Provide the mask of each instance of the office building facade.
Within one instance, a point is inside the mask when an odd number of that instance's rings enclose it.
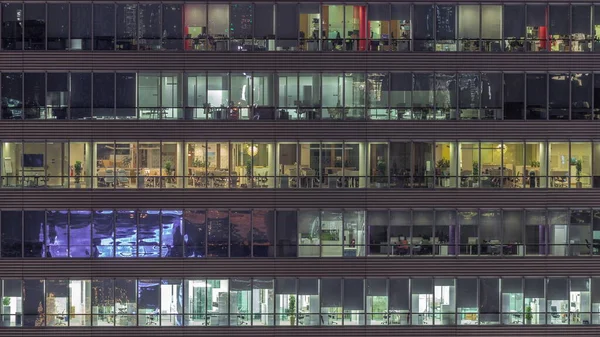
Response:
[[[0,336],[82,335],[183,336],[267,336],[511,336],[528,334],[550,336],[593,336],[600,322],[600,126],[600,5],[590,1],[524,1],[345,2],[57,1],[0,2],[0,288],[2,292]]]

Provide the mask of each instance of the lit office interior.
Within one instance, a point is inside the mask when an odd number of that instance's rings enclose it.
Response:
[[[307,142],[171,142],[82,142],[6,142],[1,145],[2,165],[0,169],[3,188],[436,188],[591,188],[600,186],[600,143],[587,141],[555,142],[476,142],[355,142],[351,141]]]
[[[174,51],[259,52],[272,51],[291,52],[340,51],[371,52],[591,52],[600,51],[600,6],[588,4],[483,4],[359,3],[348,5],[320,3],[225,3],[187,2],[183,4],[94,3],[50,3],[2,3],[2,25],[8,27],[2,38],[2,50],[65,50]]]
[[[203,72],[107,73],[4,73],[0,75],[2,106],[2,119],[67,119],[90,120],[139,119],[144,120],[329,120],[524,120],[576,120],[600,118],[600,76],[590,71],[545,73],[453,72],[346,72],[325,73],[315,72],[235,72],[209,73]]]
[[[600,255],[600,211],[588,209],[472,209],[364,210],[284,210],[262,209],[220,210],[216,209],[126,210],[104,209],[100,210],[1,210],[0,215],[0,258],[141,258],[255,258],[338,257],[351,258],[367,256],[373,258],[479,257],[568,256],[588,257]]]
[[[600,324],[600,277],[506,277],[456,278],[452,277],[428,278],[272,278],[211,278],[127,279],[120,278],[76,279],[2,279],[3,305],[1,315],[4,327],[76,326],[264,326],[421,325],[571,325]]]

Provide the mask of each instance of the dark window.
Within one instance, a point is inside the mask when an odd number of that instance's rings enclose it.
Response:
[[[114,119],[115,91],[115,77],[114,73],[93,73],[93,88],[94,86],[93,105],[94,109],[93,113],[95,118],[103,118]]]
[[[255,14],[254,23],[254,51],[264,51],[271,50],[269,42],[275,40],[274,23],[274,4],[255,4],[254,12]],[[293,24],[294,21],[286,24]]]
[[[434,22],[435,18],[433,6],[431,5],[415,5],[413,15],[414,28],[413,37],[415,41],[414,46],[414,51],[433,51],[434,27]]]
[[[182,4],[170,4],[172,5],[163,4],[162,13],[163,17],[162,18],[162,49],[167,50],[182,50],[183,46]]]
[[[252,233],[253,255],[255,257],[274,257],[274,240],[275,236],[274,225],[274,212],[265,210],[254,210],[252,214]]]
[[[118,4],[116,12],[116,50],[137,50],[137,46],[138,18],[138,9],[137,4]]]
[[[161,213],[161,235],[160,239],[161,251],[160,256],[165,257],[176,257],[178,258],[183,257],[183,250],[184,240],[182,224],[183,218],[182,210],[163,210]],[[146,241],[152,242],[150,239]]]
[[[136,118],[136,73],[116,73],[116,114],[117,118]]]
[[[68,73],[47,73],[47,93],[46,100],[48,108],[47,114],[47,118],[58,119],[67,119],[68,117],[69,96],[68,83]]]
[[[46,222],[45,233],[46,239],[45,241],[46,247],[43,255],[48,258],[62,258],[69,257],[68,252],[68,211],[46,211]]]
[[[138,31],[140,50],[159,50],[161,43],[161,16],[162,8],[160,4],[139,4],[139,24]],[[127,10],[124,14],[125,16],[125,20],[129,20],[130,11]],[[129,23],[124,27],[127,31]]]
[[[550,74],[549,81],[549,119],[569,119],[569,96],[570,78],[569,74]]]
[[[24,257],[44,257],[44,241],[46,236],[44,232],[46,227],[45,224],[45,211],[24,211]]]
[[[277,47],[278,47],[284,50],[289,50],[297,47],[297,40],[300,36],[301,39],[311,39],[313,32],[307,29],[303,29],[299,32],[299,19],[298,4],[285,4],[281,3],[277,5],[276,21]]]
[[[481,97],[482,119],[502,119],[502,73],[482,73],[481,78]]]
[[[48,22],[47,23],[47,50],[65,50],[68,48],[69,28],[69,8],[68,4],[48,4],[47,11]]]
[[[229,235],[229,211],[208,210],[207,215],[207,236],[208,256],[215,257],[228,257]]]
[[[45,73],[24,73],[24,119],[45,119],[46,115],[45,111],[46,105],[46,78]]]
[[[185,257],[206,257],[206,221],[207,211],[186,211],[184,215],[184,232],[187,238],[185,242]]]
[[[24,50],[45,50],[46,32],[46,9],[45,4],[37,4],[25,3],[25,15],[24,38]]]
[[[1,240],[1,257],[14,257],[18,258],[22,257],[22,211],[2,211],[0,219],[1,228],[0,232]]]
[[[527,119],[547,119],[547,74],[527,74]]]
[[[276,231],[277,257],[297,257],[297,235],[298,231],[297,226],[297,211],[276,211]]]
[[[524,119],[525,97],[525,89],[524,74],[504,74],[504,119]]]
[[[92,46],[92,4],[71,4],[70,10],[71,12],[71,31],[70,50],[91,50]],[[106,25],[109,25],[111,21],[107,19]],[[104,6],[103,4],[98,6]]]
[[[92,230],[92,241],[93,257],[98,258],[110,258],[114,257],[115,224],[114,217],[114,213],[111,209],[106,211],[95,211],[93,215]]]
[[[2,108],[2,119],[22,119],[23,97],[22,83],[23,77],[23,73],[2,73],[1,78]]]
[[[23,5],[20,3],[2,3],[2,49],[7,50],[22,50],[23,44]]]
[[[525,5],[504,5],[503,24],[503,33],[505,41],[505,51],[524,51],[524,42],[526,29],[525,28]]]
[[[71,119],[85,119],[91,117],[91,73],[71,73],[71,89],[72,93],[71,100]]]
[[[94,16],[93,21],[94,43],[94,50],[115,50],[115,8],[114,4],[94,4],[94,8],[93,12]]]
[[[251,251],[252,230],[251,217],[252,213],[249,211],[232,211],[230,215],[230,223],[231,237],[230,241],[231,257],[251,257]]]
[[[69,228],[69,257],[83,257],[88,258],[92,257],[91,250],[91,237],[92,239],[91,226],[91,211],[70,211]],[[96,253],[93,257],[99,257]]]

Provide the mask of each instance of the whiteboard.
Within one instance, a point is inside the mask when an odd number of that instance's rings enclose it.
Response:
[[[10,175],[13,174],[12,165],[12,159],[8,157],[6,158],[4,158],[3,164],[4,162],[3,170],[6,175]]]

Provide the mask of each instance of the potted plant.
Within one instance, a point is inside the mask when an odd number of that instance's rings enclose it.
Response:
[[[472,169],[473,183],[474,185],[478,183],[479,176],[480,174],[479,169],[479,165],[478,161],[474,161],[472,164]],[[475,187],[477,186],[472,186]]]
[[[9,315],[11,310],[10,303],[11,305],[11,301],[10,297],[3,297],[3,316],[5,321],[8,320],[10,320],[10,316]]]
[[[175,169],[172,162],[170,161],[166,161],[164,165],[164,167],[166,174],[167,177],[166,180],[167,183],[173,183],[173,177],[175,170]]]
[[[581,176],[582,170],[582,162],[581,160],[577,160],[575,161],[576,177],[576,188],[582,188]]]
[[[525,312],[525,320],[526,324],[531,324],[533,316],[532,313],[532,308],[529,306],[527,306]]]
[[[81,161],[76,161],[73,167],[74,171],[75,179],[75,188],[81,188],[81,184],[80,182],[83,169]]]
[[[296,302],[296,299],[294,295],[292,295],[289,297],[288,306],[288,313],[290,321],[290,325],[293,326],[295,325]]]
[[[207,165],[206,161],[203,161],[197,158],[196,157],[193,161],[192,166],[198,168],[206,168],[207,166]]]
[[[448,159],[442,158],[436,163],[437,172],[436,173],[442,178],[449,176],[448,171],[448,170],[450,166],[450,162]],[[439,185],[442,186],[443,184],[443,180],[439,180]]]

